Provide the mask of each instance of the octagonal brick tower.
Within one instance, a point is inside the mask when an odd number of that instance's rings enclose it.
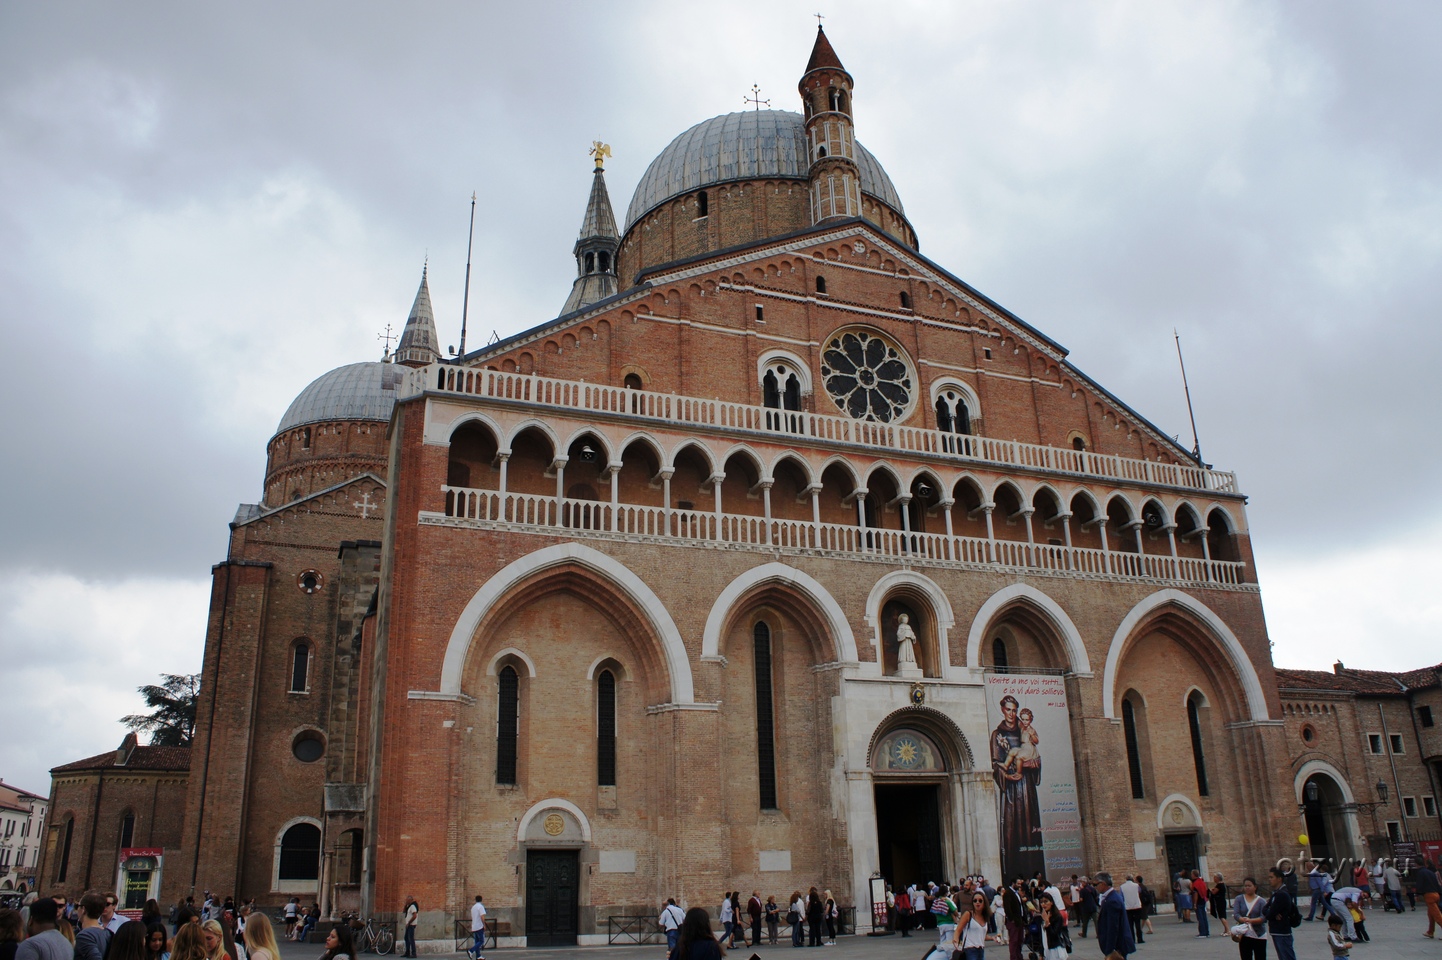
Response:
[[[811,223],[816,224],[831,220],[862,216],[860,173],[857,163],[852,112],[852,78],[842,65],[822,29],[818,25],[818,34],[805,72],[798,85],[803,101],[810,164],[808,170]]]

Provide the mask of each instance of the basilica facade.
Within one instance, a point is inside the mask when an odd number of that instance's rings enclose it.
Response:
[[[866,917],[873,875],[903,883],[980,872],[1139,872],[1156,881],[1179,869],[1263,871],[1298,831],[1291,763],[1238,478],[1203,463],[1069,362],[1064,348],[926,257],[888,173],[857,139],[868,107],[822,32],[798,83],[798,111],[754,110],[710,119],[681,134],[650,164],[618,228],[599,156],[575,254],[578,276],[558,318],[453,360],[442,357],[425,277],[394,357],[327,372],[295,399],[270,443],[262,502],[240,507],[214,587],[181,856],[167,859],[166,892],[213,889],[276,904],[295,896],[387,917],[417,896],[424,939],[442,940],[477,893],[505,934],[535,944],[604,942],[610,916],[653,915],[667,896],[711,906],[725,890],[829,888]]]

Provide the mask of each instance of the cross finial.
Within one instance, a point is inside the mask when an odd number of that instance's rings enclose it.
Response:
[[[382,339],[386,344],[383,359],[389,357],[390,353],[390,342],[399,338],[392,333],[393,326],[388,322],[383,334],[378,334],[378,339]]]
[[[743,97],[743,102],[754,104],[757,112],[759,113],[760,106],[763,104],[770,106],[770,99],[762,99],[759,97],[760,89],[758,85],[754,84],[751,89],[752,97]]]
[[[812,15],[818,19],[818,30],[822,30],[822,24],[821,22],[824,16],[824,15],[819,12]]]
[[[602,170],[604,165],[605,158],[612,156],[612,151],[609,145],[597,140],[593,142],[589,154],[595,159],[595,170]]]

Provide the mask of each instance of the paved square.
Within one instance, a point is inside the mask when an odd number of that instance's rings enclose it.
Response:
[[[1442,941],[1423,938],[1427,917],[1422,909],[1400,916],[1375,909],[1367,911],[1367,928],[1373,942],[1356,944],[1351,955],[1357,960],[1442,960]],[[1133,960],[1233,960],[1239,956],[1237,946],[1223,933],[1204,940],[1195,938],[1195,925],[1179,923],[1172,915],[1153,917],[1154,934],[1146,937]],[[933,938],[893,936],[876,938],[861,936],[839,938],[836,947],[822,947],[820,957],[834,956],[922,960]],[[625,947],[602,946],[518,949],[487,949],[488,960],[577,956],[606,960],[662,960],[666,954],[662,946]],[[1304,923],[1296,931],[1295,947],[1299,960],[1330,960],[1325,922]],[[749,960],[753,953],[764,959],[783,960],[795,949],[785,942],[773,947],[738,949],[727,953],[730,960]],[[283,960],[317,960],[325,952],[322,944],[282,944]],[[1102,960],[1094,938],[1078,937],[1073,929],[1074,960]],[[1008,960],[1007,947],[993,944],[987,947],[987,960]],[[451,958],[464,958],[464,953],[442,955]],[[1275,959],[1275,953],[1269,949],[1268,960]],[[1221,925],[1213,922],[1214,932]]]

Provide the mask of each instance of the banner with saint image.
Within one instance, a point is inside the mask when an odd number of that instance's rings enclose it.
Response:
[[[1064,680],[1059,675],[987,674],[986,687],[989,734],[988,751],[996,784],[1002,872],[1007,883],[1017,876],[1030,878],[1040,870],[1050,880],[1083,872],[1081,829],[1069,716]]]

